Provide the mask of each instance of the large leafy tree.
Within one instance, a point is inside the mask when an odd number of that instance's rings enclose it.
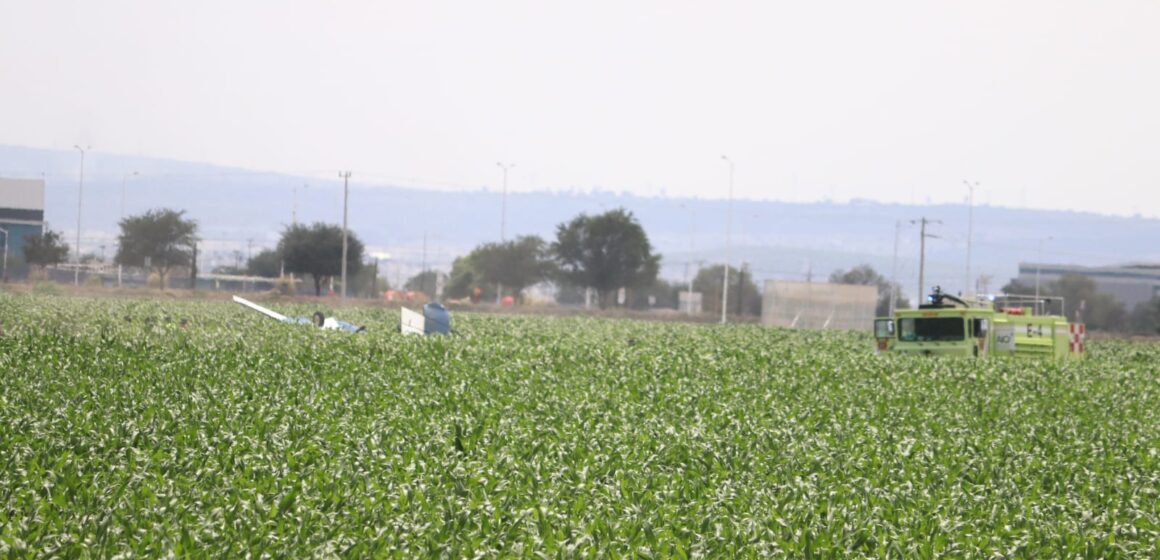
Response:
[[[339,226],[319,222],[309,225],[295,224],[285,228],[278,246],[278,251],[283,257],[286,271],[298,274],[310,274],[314,282],[316,295],[321,295],[321,286],[331,278],[342,274],[342,230]],[[353,277],[360,269],[363,258],[364,246],[353,232],[348,232],[348,246],[347,269],[348,277]]]
[[[548,244],[539,236],[523,236],[513,240],[500,243],[489,243],[479,246],[468,256],[474,271],[479,273],[484,281],[488,283],[501,285],[519,299],[522,291],[527,287],[535,284],[549,277],[554,268],[554,264],[548,251]]]
[[[616,290],[622,287],[631,288],[651,285],[656,278],[661,255],[654,255],[646,234],[631,212],[620,208],[594,216],[583,214],[557,227],[557,239],[550,248],[559,266],[559,273],[562,279],[574,285],[592,287],[599,295],[600,305],[603,309],[611,302]]]
[[[876,316],[883,317],[889,315],[891,290],[895,291],[896,308],[908,308],[910,303],[904,300],[901,287],[876,271],[870,264],[862,264],[847,270],[839,270],[832,273],[829,278],[829,282],[839,284],[876,286],[877,292]]]
[[[120,265],[145,267],[148,261],[150,266],[160,277],[160,286],[164,289],[169,272],[176,267],[191,265],[194,245],[196,241],[197,225],[196,221],[184,217],[184,211],[177,211],[169,209],[155,209],[142,214],[125,218],[120,221],[121,232],[115,262]]]
[[[64,242],[60,233],[52,230],[47,230],[41,235],[29,236],[25,238],[24,253],[24,259],[28,264],[43,267],[60,263],[65,261],[69,251],[69,245]]]

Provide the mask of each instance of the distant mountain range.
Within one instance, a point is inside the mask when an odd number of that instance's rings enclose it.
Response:
[[[181,209],[200,223],[205,267],[233,263],[237,255],[274,246],[283,227],[293,221],[342,223],[342,182],[336,177],[322,179],[144,157],[114,155],[90,151],[86,160],[82,230],[83,252],[111,251],[122,204],[122,184],[127,215],[158,207]],[[902,223],[896,271],[906,293],[912,296],[917,286],[919,232],[909,221],[923,217],[940,222],[929,226],[926,263],[927,284],[959,292],[966,275],[968,208],[963,204],[917,205],[887,204],[868,201],[799,203],[752,200],[733,201],[732,262],[748,263],[756,279],[825,280],[832,271],[866,262],[888,276],[892,271],[896,223]],[[389,253],[388,273],[403,280],[425,265],[448,270],[451,260],[479,243],[499,240],[502,194],[494,190],[435,191],[396,185],[367,185],[352,175],[348,223],[373,253]],[[1089,213],[979,206],[974,209],[971,277],[990,275],[994,290],[1016,275],[1018,261],[1097,265],[1160,260],[1160,220]],[[724,259],[727,201],[719,199],[647,197],[597,190],[586,192],[520,192],[507,195],[506,231],[509,238],[530,233],[553,239],[556,226],[581,212],[594,213],[621,206],[637,215],[663,259],[662,276],[680,281],[700,263],[719,263]],[[46,179],[46,220],[72,240],[77,219],[78,153],[0,145],[0,177]]]

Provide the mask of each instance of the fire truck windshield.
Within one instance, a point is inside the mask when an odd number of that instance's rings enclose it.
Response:
[[[900,340],[909,342],[926,341],[960,341],[965,339],[965,323],[962,318],[950,317],[936,317],[934,318],[902,318],[899,323]]]

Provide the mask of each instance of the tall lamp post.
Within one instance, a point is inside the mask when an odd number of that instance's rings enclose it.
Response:
[[[347,274],[348,236],[348,209],[349,179],[351,175],[351,171],[339,172],[339,176],[344,179],[343,218],[342,258],[341,279],[341,297],[344,301],[347,296]]]
[[[729,166],[729,176],[728,199],[726,226],[725,261],[721,308],[721,324],[726,324],[727,320],[727,309],[729,281],[730,251],[733,197],[734,173],[734,162],[725,155],[720,156]]]
[[[966,263],[963,293],[965,297],[972,294],[973,283],[971,281],[971,266],[973,227],[973,200],[974,190],[978,187],[978,182],[964,181],[968,189],[968,225],[966,255]]]
[[[508,171],[516,165],[512,163],[507,163],[497,162],[497,166],[502,169],[503,177],[503,185],[501,207],[501,243],[506,242],[506,198],[508,182]],[[496,304],[499,305],[502,300],[502,283],[497,283],[497,287]]]
[[[689,245],[690,249],[689,256],[689,261],[686,262],[685,271],[687,286],[687,297],[683,311],[687,314],[691,314],[692,310],[692,303],[693,283],[696,272],[690,275],[690,270],[692,265],[693,253],[695,249],[694,237],[695,233],[694,207],[691,203],[688,205],[689,213]]]
[[[4,234],[3,260],[2,269],[0,269],[0,280],[7,282],[7,261],[9,241],[9,229],[0,226],[0,233]]]
[[[78,150],[81,156],[78,190],[77,232],[76,230],[74,281],[74,285],[79,285],[79,275],[81,248],[80,238],[81,234],[82,209],[83,195],[84,163],[86,150],[91,149],[91,145],[81,148],[78,144],[73,147]]]

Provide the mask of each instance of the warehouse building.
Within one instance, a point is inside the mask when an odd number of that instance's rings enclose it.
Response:
[[[1130,310],[1139,304],[1160,296],[1160,263],[1135,263],[1116,266],[1094,267],[1041,263],[1019,263],[1018,283],[1034,287],[1038,270],[1040,285],[1048,284],[1068,275],[1076,275],[1086,277],[1094,281],[1098,291],[1108,293]]]
[[[45,182],[41,179],[12,179],[0,178],[0,236],[6,242],[9,276],[17,269],[27,269],[23,265],[23,249],[26,237],[42,235],[44,231]]]

